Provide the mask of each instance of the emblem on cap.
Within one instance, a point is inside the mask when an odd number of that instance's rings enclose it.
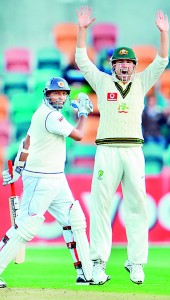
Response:
[[[119,52],[120,55],[124,55],[128,54],[128,51],[125,49],[121,49]]]
[[[58,84],[59,87],[64,87],[64,83],[61,81],[59,81]]]

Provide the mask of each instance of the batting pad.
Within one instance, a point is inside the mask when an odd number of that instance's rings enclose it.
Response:
[[[7,266],[14,258],[22,246],[26,242],[19,236],[18,236],[16,232],[15,233],[4,246],[1,250],[0,253],[0,274],[2,273]]]
[[[81,261],[83,270],[86,280],[91,280],[92,278],[92,264],[90,260],[90,255],[89,244],[86,233],[86,221],[85,216],[78,201],[76,200],[73,204],[73,205],[70,211],[70,221],[73,234],[75,242],[76,242],[76,246],[80,261]]]
[[[43,223],[45,219],[44,216],[39,215],[35,215],[33,216],[29,216],[25,221],[25,222],[18,226],[17,230],[17,234],[27,242],[32,240],[32,239],[37,233],[39,229]]]

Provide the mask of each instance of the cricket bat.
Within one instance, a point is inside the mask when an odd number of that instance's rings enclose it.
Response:
[[[19,213],[20,205],[20,200],[18,196],[16,194],[15,188],[15,184],[13,183],[10,184],[11,188],[11,195],[9,199],[9,203],[10,213],[11,224],[12,226],[15,225],[15,220]],[[16,255],[14,259],[14,261],[16,264],[20,264],[24,262],[25,260],[25,243],[20,249]],[[9,160],[8,163],[8,168],[9,172],[13,178],[13,165],[11,160]]]

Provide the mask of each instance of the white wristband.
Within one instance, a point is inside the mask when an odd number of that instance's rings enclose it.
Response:
[[[88,115],[89,114],[82,112],[78,112],[78,116],[80,119],[81,116],[85,116],[87,119]]]

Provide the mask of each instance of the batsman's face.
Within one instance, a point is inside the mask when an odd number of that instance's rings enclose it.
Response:
[[[49,96],[50,100],[50,101],[54,108],[61,109],[62,109],[62,108],[64,105],[67,99],[67,95],[68,95],[66,91],[56,90],[57,91],[53,91],[49,92],[48,98]]]
[[[136,67],[136,66],[133,61],[129,60],[117,60],[115,64],[112,65],[112,66],[114,69],[116,75],[121,81],[125,83],[129,81],[131,79],[132,75],[134,75]]]

